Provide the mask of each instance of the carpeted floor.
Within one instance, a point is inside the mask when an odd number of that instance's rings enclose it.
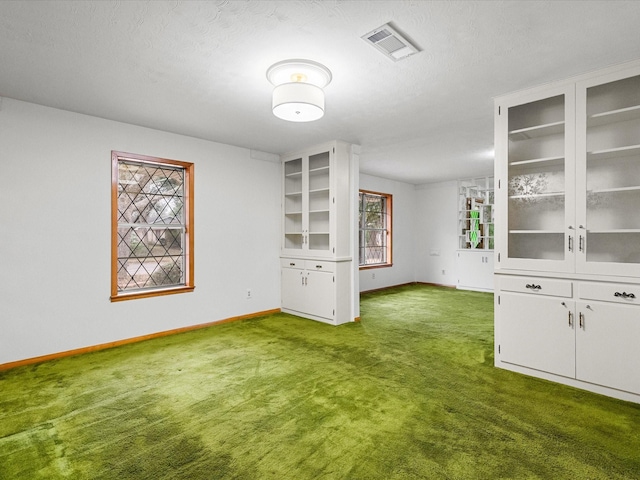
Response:
[[[493,295],[426,286],[409,286],[362,296],[361,323],[334,327],[280,313],[0,373],[0,479],[363,479],[640,479],[640,406],[493,368]]]

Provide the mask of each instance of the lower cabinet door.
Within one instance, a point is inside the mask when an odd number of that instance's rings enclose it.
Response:
[[[325,272],[315,271],[307,271],[306,292],[307,307],[306,312],[313,315],[332,320],[334,317],[335,302],[334,281],[333,282],[334,274]]]
[[[640,374],[638,370],[640,363],[640,307],[636,305],[623,305],[612,303],[580,301],[578,305],[578,317],[576,327],[576,377],[580,380],[629,392],[640,394]]]
[[[300,312],[306,312],[306,293],[307,291],[304,284],[305,278],[305,270],[292,268],[282,268],[281,277],[282,287],[281,292],[282,308],[288,309]]]
[[[572,378],[575,378],[575,334],[574,301],[563,298],[501,291],[497,308],[499,335],[500,357],[501,361]]]

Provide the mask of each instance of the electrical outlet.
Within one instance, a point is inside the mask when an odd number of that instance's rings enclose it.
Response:
[[[371,276],[372,279],[375,279],[376,277],[375,273],[372,273]]]
[[[252,299],[253,297],[252,298],[252,293],[251,289],[247,289],[246,294],[246,299]]]

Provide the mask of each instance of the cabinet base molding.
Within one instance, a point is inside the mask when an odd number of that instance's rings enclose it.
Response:
[[[282,313],[286,313],[300,317],[313,320],[327,324],[335,326],[355,322],[359,322],[360,318],[355,319],[351,320],[347,319],[341,319],[333,320],[314,315],[285,308],[281,308]]]
[[[640,404],[640,395],[607,387],[553,374],[538,370],[528,368],[496,360],[494,364],[495,367],[521,374],[561,384],[594,393],[622,400]]]

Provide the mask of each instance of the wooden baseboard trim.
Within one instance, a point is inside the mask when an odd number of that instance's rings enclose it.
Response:
[[[388,290],[404,286],[414,285],[417,283],[415,282],[409,282],[407,283],[399,284],[395,285],[378,288],[369,290],[362,291],[359,293],[364,294],[386,291],[387,290]]]
[[[224,319],[216,321],[159,332],[112,342],[85,347],[41,356],[29,358],[8,363],[0,364],[0,371],[6,371],[17,367],[35,364],[63,358],[107,349],[124,345],[130,344],[190,331],[233,322],[279,313],[282,309],[278,308],[276,309],[268,310]]]
[[[442,284],[438,283],[422,282],[414,282],[414,284],[418,284],[422,285],[433,286],[449,288],[456,289],[456,286],[454,285]]]
[[[435,286],[440,287],[451,288],[455,289],[456,287],[452,285],[441,284],[424,282],[409,282],[400,284],[369,290],[359,292],[362,294],[367,293],[372,293],[379,292],[400,287],[404,286],[417,285]]]

